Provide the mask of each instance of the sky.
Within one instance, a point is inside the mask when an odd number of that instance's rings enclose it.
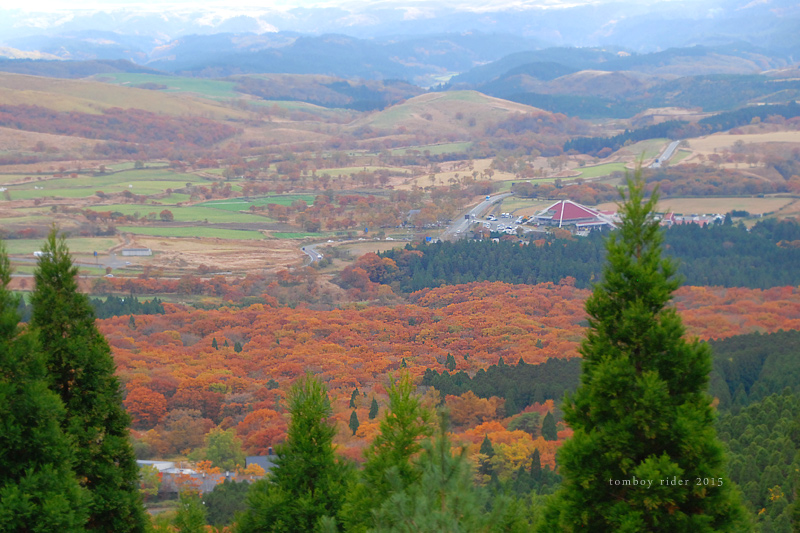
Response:
[[[157,0],[74,0],[67,2],[60,0],[27,0],[23,3],[19,0],[0,0],[0,9],[21,10],[31,12],[56,12],[80,10],[96,10],[103,11],[121,9],[148,11],[161,11],[178,8],[207,9],[224,8],[228,10],[248,10],[259,9],[284,11],[299,7],[340,7],[356,10],[367,6],[374,7],[381,4],[403,7],[419,6],[424,7],[441,7],[449,4],[454,8],[473,11],[488,11],[536,7],[555,8],[597,3],[606,3],[619,0],[443,0],[436,1],[426,0],[395,0],[389,1],[351,0],[248,0],[236,5],[218,0],[169,0],[165,2]],[[671,0],[655,0],[662,2]]]

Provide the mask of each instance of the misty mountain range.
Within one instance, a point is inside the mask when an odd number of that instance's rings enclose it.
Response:
[[[489,34],[515,36],[526,49],[556,46],[616,46],[640,53],[699,44],[712,46],[737,41],[750,42],[775,52],[790,55],[796,53],[800,43],[796,30],[800,21],[800,4],[793,0],[662,0],[646,2],[614,1],[563,8],[520,7],[475,11],[459,9],[447,2],[414,4],[414,8],[392,1],[367,3],[360,7],[297,8],[284,11],[250,8],[218,10],[198,8],[137,10],[133,9],[81,10],[63,9],[56,13],[41,13],[19,10],[0,10],[0,33],[3,45],[21,50],[35,50],[70,59],[127,59],[142,63],[156,59],[175,42],[191,35],[252,34],[234,44],[241,52],[289,46],[302,35],[339,34],[357,38],[374,40],[376,44],[413,43],[413,37],[434,34]]]

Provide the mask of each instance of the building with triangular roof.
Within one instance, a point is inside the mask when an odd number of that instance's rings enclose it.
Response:
[[[566,226],[574,226],[579,230],[607,229],[615,228],[618,221],[616,213],[600,211],[577,203],[570,200],[561,200],[553,204],[536,214],[531,221],[535,223],[556,226],[560,228]]]

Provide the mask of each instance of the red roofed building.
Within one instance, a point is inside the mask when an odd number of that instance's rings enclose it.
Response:
[[[574,226],[579,230],[612,228],[616,228],[616,215],[599,211],[568,200],[563,200],[553,204],[537,214],[533,218],[534,223],[550,225],[559,227],[568,226]]]

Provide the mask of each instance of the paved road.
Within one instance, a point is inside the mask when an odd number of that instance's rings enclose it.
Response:
[[[679,145],[680,141],[672,141],[667,147],[661,155],[650,165],[650,168],[660,168],[662,163],[669,160],[672,156]]]
[[[457,239],[464,235],[473,221],[473,214],[476,218],[489,209],[493,204],[506,198],[513,195],[510,193],[503,193],[491,197],[487,200],[484,200],[467,212],[463,213],[448,226],[440,235],[441,240]],[[469,219],[464,218],[469,215]]]
[[[321,260],[323,258],[323,254],[319,253],[315,248],[320,244],[312,244],[303,246],[302,250],[310,259],[310,260],[307,266],[312,264],[317,261]]]

